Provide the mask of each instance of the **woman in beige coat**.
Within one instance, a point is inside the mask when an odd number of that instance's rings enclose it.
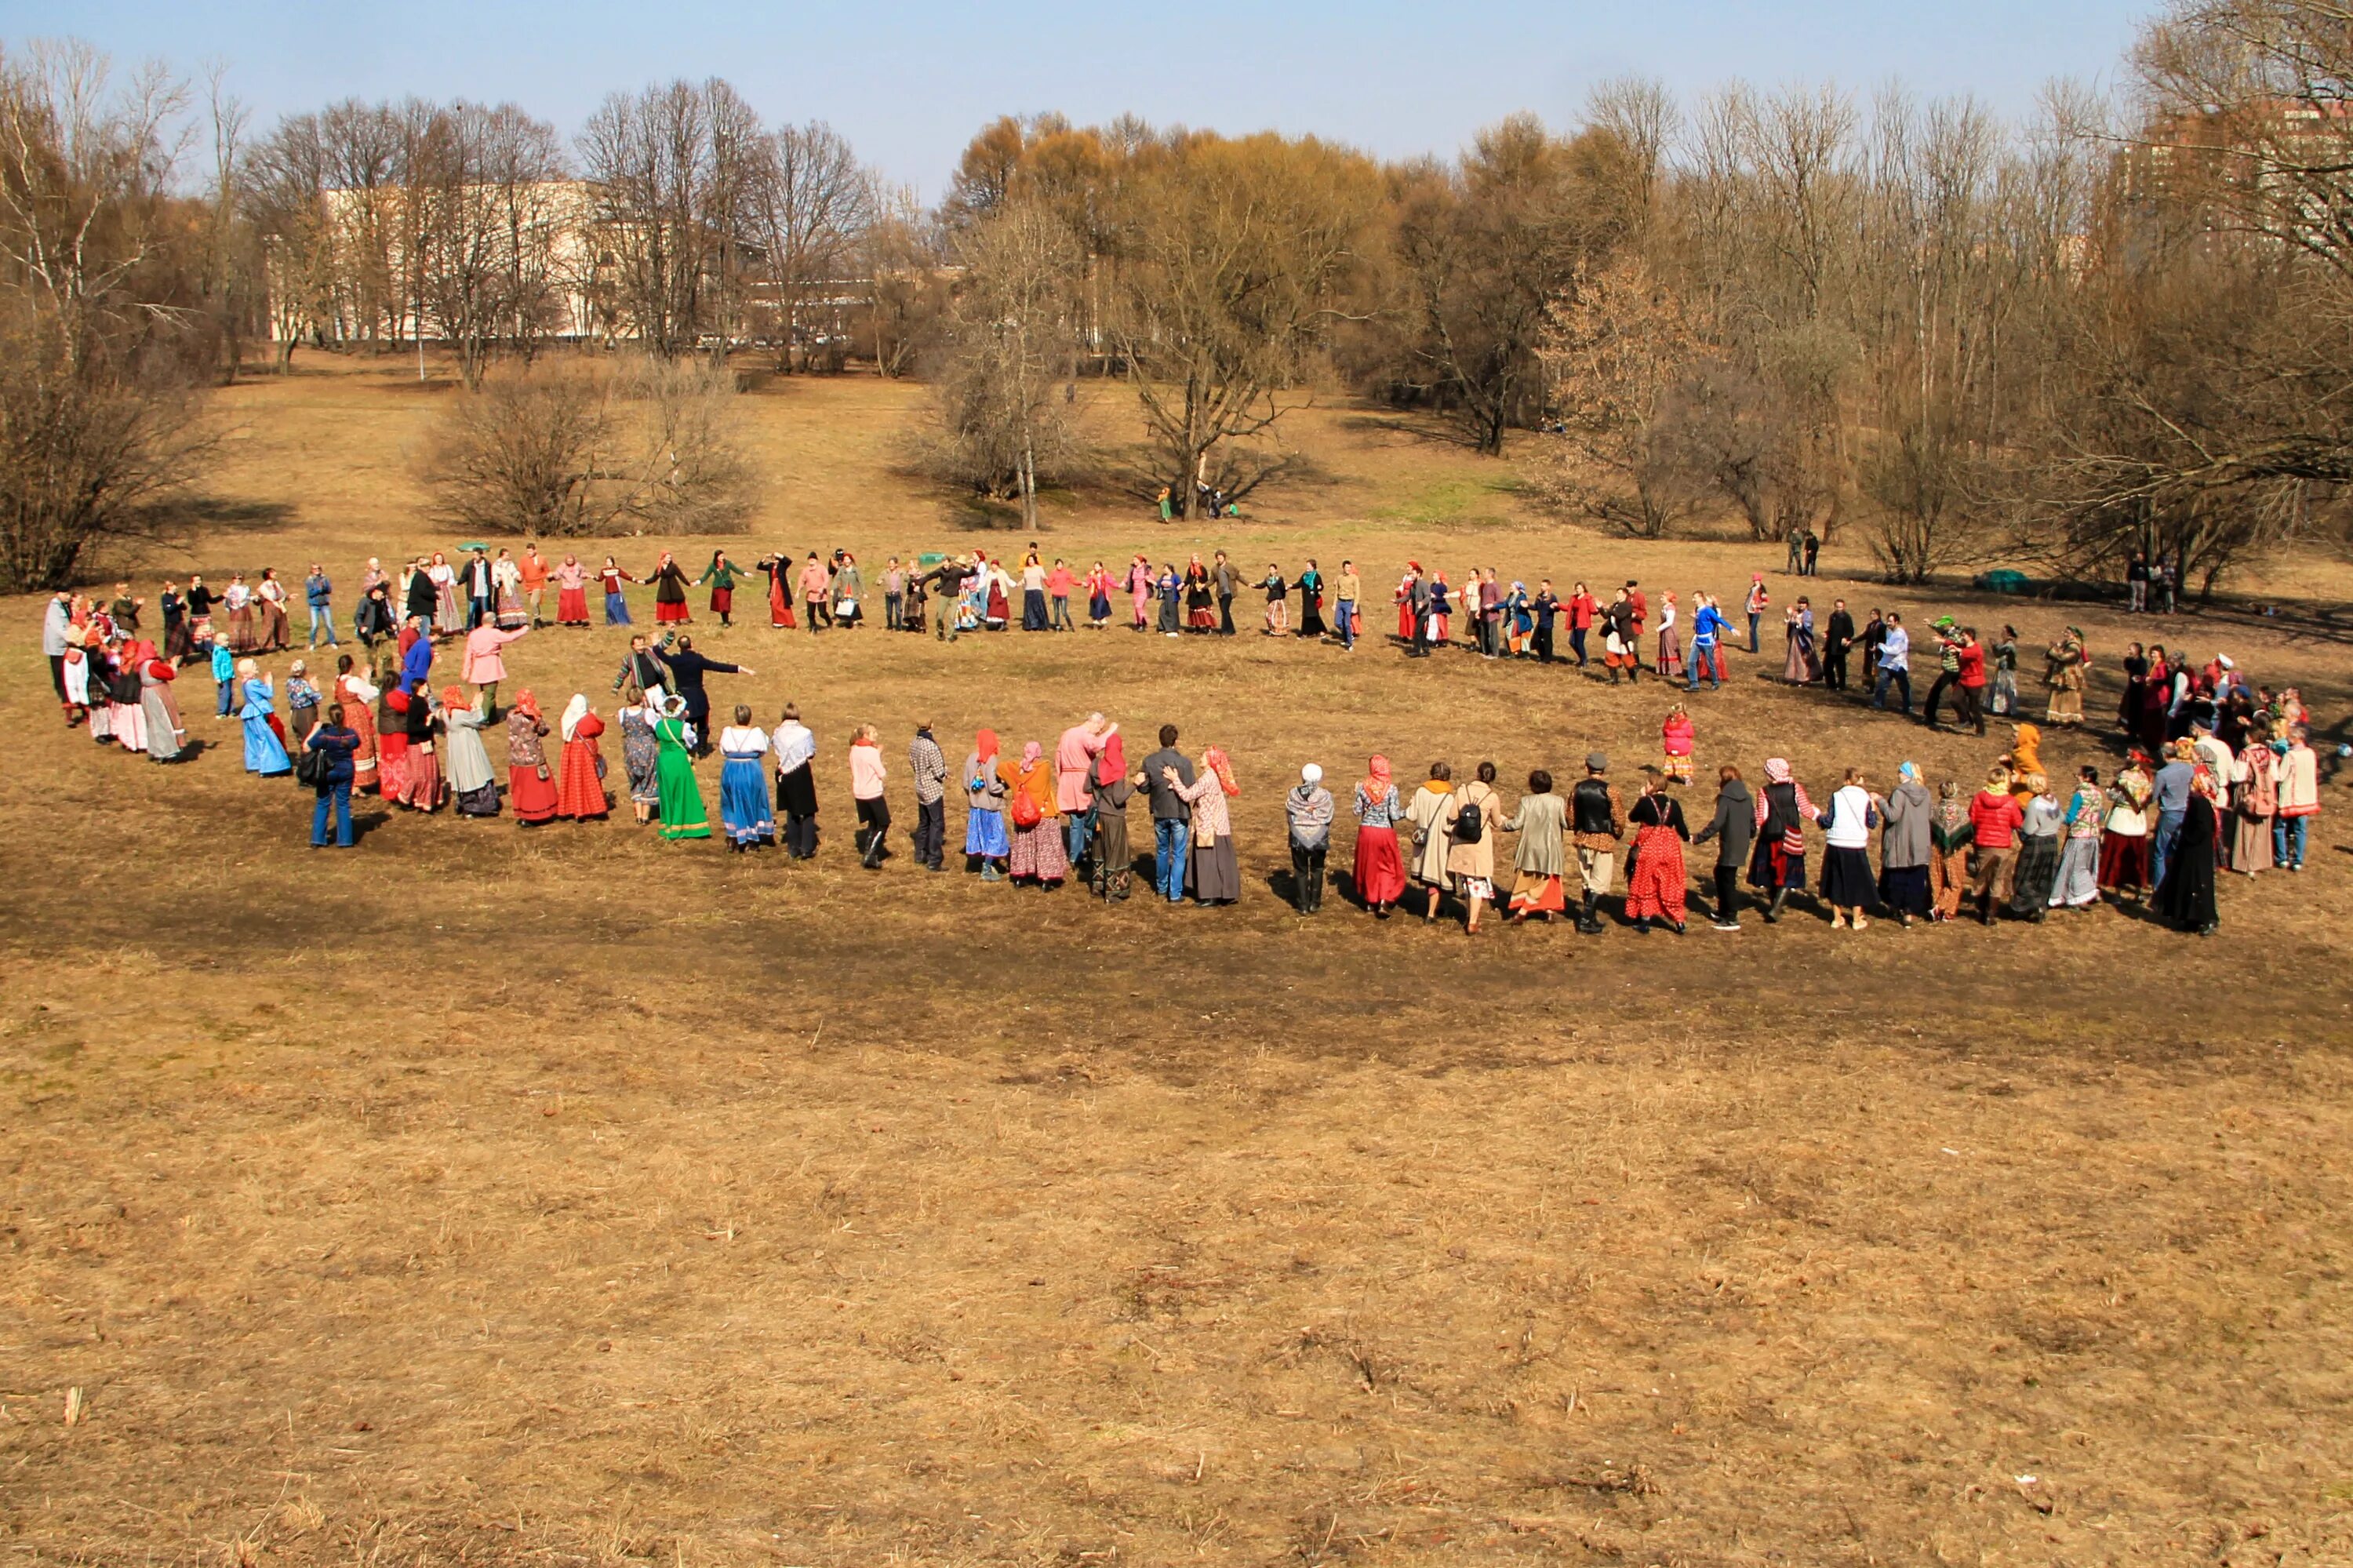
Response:
[[[1498,818],[1502,815],[1501,800],[1493,787],[1497,768],[1492,761],[1482,761],[1477,768],[1476,778],[1459,792],[1445,866],[1455,881],[1455,888],[1466,906],[1466,934],[1476,934],[1482,910],[1493,902],[1494,846]],[[1465,836],[1465,820],[1475,809],[1479,832],[1475,836]]]
[[[1448,865],[1451,832],[1458,803],[1451,785],[1450,765],[1440,760],[1430,765],[1429,778],[1407,805],[1405,816],[1414,828],[1416,848],[1412,877],[1429,890],[1424,921],[1434,920],[1449,881]]]
[[[1553,792],[1550,772],[1540,768],[1530,773],[1527,790],[1513,814],[1498,822],[1496,827],[1519,834],[1515,853],[1515,885],[1509,903],[1508,921],[1520,924],[1532,915],[1542,915],[1548,925],[1554,914],[1567,912],[1562,880],[1565,874],[1566,800]]]

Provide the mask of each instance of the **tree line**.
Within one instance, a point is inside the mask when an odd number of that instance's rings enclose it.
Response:
[[[571,139],[512,104],[343,101],[257,131],[223,89],[149,69],[121,79],[76,45],[0,56],[0,575],[13,588],[60,580],[106,535],[136,528],[203,461],[202,394],[267,341],[280,370],[301,346],[362,353],[440,344],[470,389],[431,454],[452,515],[564,528],[714,525],[741,513],[745,467],[728,445],[726,362],[925,376],[934,390],[918,459],[939,477],[1034,511],[1039,488],[1088,480],[1166,496],[1176,515],[1245,497],[1292,462],[1285,417],[1314,396],[1345,390],[1519,467],[1564,512],[1641,536],[1727,524],[1760,538],[1852,532],[1896,578],[2000,557],[2088,577],[2141,550],[2208,584],[2252,548],[2346,531],[2344,377],[2353,374],[2353,41],[2320,0],[2178,0],[2140,33],[2118,101],[2058,88],[2021,123],[1959,101],[1735,84],[1687,104],[1639,79],[1606,84],[1566,129],[1512,115],[1454,156],[1388,163],[1318,138],[1008,117],[976,135],[934,209],[881,180],[824,123],[769,123],[723,79],[612,94]],[[1143,440],[1103,450],[1083,409],[1106,396],[1127,401]],[[652,368],[546,353],[559,340],[628,350]]]

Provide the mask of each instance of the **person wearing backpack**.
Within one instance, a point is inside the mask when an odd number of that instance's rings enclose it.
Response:
[[[316,792],[311,842],[313,848],[328,847],[327,831],[332,812],[335,830],[334,848],[351,848],[353,842],[351,807],[351,793],[355,774],[353,758],[360,741],[356,732],[345,726],[343,705],[332,702],[325,710],[325,721],[303,738],[303,763],[312,775],[307,780]]]
[[[1482,761],[1477,767],[1475,778],[1458,793],[1456,808],[1450,824],[1446,868],[1466,908],[1466,935],[1476,935],[1482,910],[1493,902],[1494,837],[1497,820],[1503,815],[1500,800],[1493,787],[1497,770],[1493,761]]]

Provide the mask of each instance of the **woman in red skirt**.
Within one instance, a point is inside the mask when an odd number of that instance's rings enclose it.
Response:
[[[557,815],[558,791],[545,757],[543,738],[549,731],[533,691],[518,692],[508,719],[509,779],[510,800],[519,821],[526,825],[543,823]]]
[[[662,551],[657,567],[648,579],[655,587],[656,624],[668,625],[688,624],[691,619],[687,602],[688,580],[670,551]]]
[[[1647,932],[1652,919],[1665,920],[1678,935],[1685,930],[1685,865],[1683,846],[1690,835],[1678,801],[1667,795],[1665,775],[1660,768],[1645,767],[1645,789],[1628,815],[1636,831],[1625,906],[1637,932]]]
[[[586,588],[588,572],[575,554],[567,554],[554,574],[559,591],[558,620],[560,624],[584,627],[589,624]]]
[[[1404,813],[1386,756],[1375,755],[1368,759],[1368,777],[1355,789],[1354,806],[1359,823],[1354,853],[1354,877],[1358,897],[1376,916],[1384,919],[1407,890],[1407,877],[1394,824]]]
[[[564,711],[560,725],[562,747],[556,782],[556,816],[579,821],[606,818],[611,803],[603,785],[601,756],[597,738],[606,729],[600,718],[590,710],[586,695],[576,693]]]

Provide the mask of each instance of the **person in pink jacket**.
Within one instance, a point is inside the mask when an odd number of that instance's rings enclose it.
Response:
[[[528,634],[529,627],[508,630],[500,629],[493,620],[484,620],[466,635],[460,677],[479,689],[480,712],[487,718],[496,715],[496,694],[498,685],[507,677],[501,651],[505,645]]]
[[[1079,863],[1092,840],[1093,825],[1092,772],[1093,761],[1118,728],[1097,712],[1082,724],[1064,730],[1055,750],[1056,805],[1063,819],[1066,856],[1073,866]]]

